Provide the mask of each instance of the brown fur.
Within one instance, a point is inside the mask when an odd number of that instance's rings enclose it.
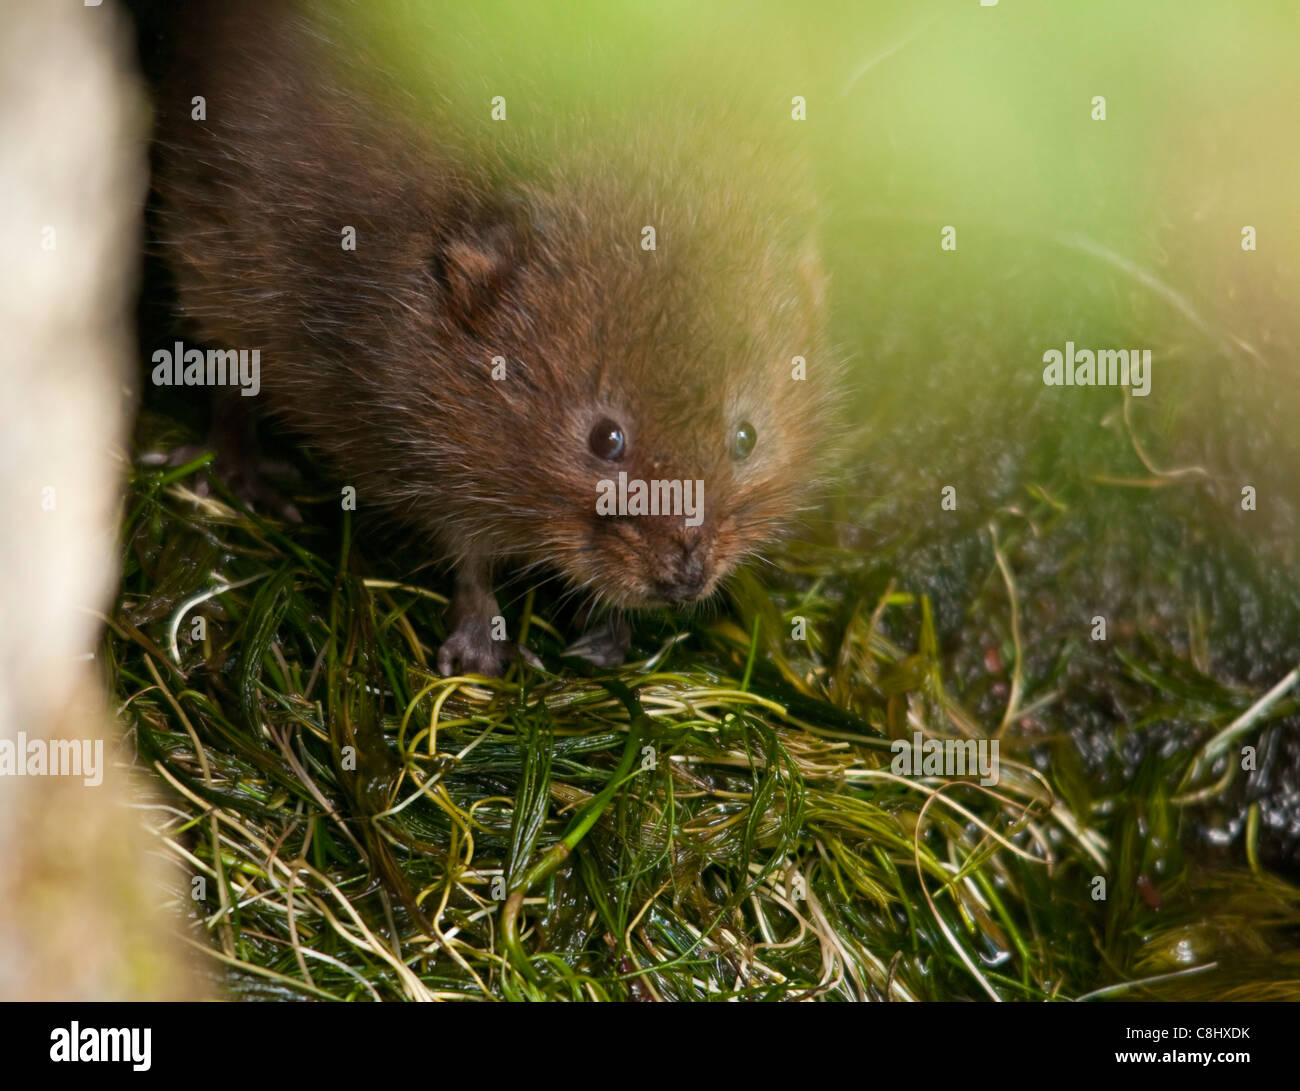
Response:
[[[495,608],[485,581],[499,559],[547,563],[607,603],[629,608],[665,602],[689,547],[707,569],[702,598],[744,557],[757,551],[810,500],[816,455],[825,440],[831,376],[821,332],[821,276],[806,224],[810,206],[767,148],[752,145],[729,158],[715,152],[718,121],[630,120],[621,146],[576,140],[541,171],[513,178],[459,159],[417,122],[368,107],[323,33],[295,17],[234,16],[210,29],[164,100],[161,189],[183,311],[215,345],[260,349],[266,404],[357,486],[360,506],[379,506],[430,536],[430,545],[462,567],[461,616]],[[670,517],[608,518],[596,514],[597,482],[624,470],[630,478],[704,479],[705,521],[696,529]],[[622,424],[629,444],[622,462],[603,462],[588,449],[588,432],[604,416]],[[758,442],[748,460],[733,460],[728,444],[741,419],[756,425]],[[193,94],[207,95],[207,122],[188,120]],[[808,381],[791,380],[791,357],[809,359]],[[657,227],[658,250],[641,250],[641,228]],[[339,247],[344,224],[357,228],[356,252]],[[492,357],[507,359],[507,380],[491,380]]]

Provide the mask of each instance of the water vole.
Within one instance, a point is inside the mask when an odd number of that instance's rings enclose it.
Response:
[[[735,564],[759,549],[814,499],[810,488],[832,390],[821,330],[822,278],[809,238],[807,201],[791,198],[794,181],[771,176],[783,158],[751,143],[738,158],[712,154],[716,118],[629,118],[616,147],[607,138],[560,141],[539,170],[510,169],[442,141],[415,107],[402,117],[367,94],[351,51],[332,46],[329,26],[277,5],[217,7],[162,94],[158,174],[164,246],[178,279],[180,311],[210,344],[261,351],[261,400],[356,488],[360,509],[380,508],[421,532],[458,570],[450,636],[437,656],[440,669],[500,673],[509,649],[491,638],[493,568],[505,561],[552,566],[575,587],[618,609],[686,603],[711,595]],[[673,482],[660,493],[673,513],[640,514],[636,483]],[[193,96],[203,96],[206,117],[193,118]],[[355,250],[343,245],[346,228],[355,230]]]

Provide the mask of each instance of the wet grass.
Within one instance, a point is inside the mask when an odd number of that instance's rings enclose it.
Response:
[[[970,539],[969,617],[984,651],[976,662],[943,636],[924,576],[907,577],[886,543],[870,551],[830,531],[775,555],[776,566],[735,578],[725,608],[710,616],[646,618],[627,666],[601,673],[560,656],[569,640],[544,588],[521,595],[506,616],[547,668],[514,667],[505,679],[438,678],[431,662],[444,630],[445,582],[439,573],[412,574],[362,551],[371,538],[315,497],[302,498],[309,526],[289,528],[251,514],[228,495],[196,496],[191,466],[165,471],[138,464],[128,494],[121,601],[106,636],[112,682],[136,761],[155,773],[165,800],[148,808],[162,847],[181,865],[174,903],[223,994],[244,998],[637,1000],[840,999],[1300,998],[1300,892],[1259,862],[1259,803],[1246,803],[1238,853],[1201,853],[1198,839],[1224,825],[1239,745],[1295,719],[1295,691],[1227,685],[1148,631],[1108,657],[1104,684],[1071,676],[1062,643],[1045,671],[1032,587],[1022,585],[1033,539],[1020,516],[1006,515]],[[890,740],[998,737],[1001,780],[893,774]],[[1110,723],[1114,761],[1091,760],[1066,710],[1105,687],[1126,709]]]

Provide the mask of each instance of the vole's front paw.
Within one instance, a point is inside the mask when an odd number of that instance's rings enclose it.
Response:
[[[437,663],[440,674],[445,677],[455,674],[479,674],[490,677],[500,677],[519,652],[514,642],[492,640],[486,626],[463,625],[452,631],[437,653]]]
[[[483,558],[471,555],[458,566],[456,590],[449,605],[448,621],[452,631],[437,653],[437,668],[444,678],[456,673],[501,677],[514,659],[520,658],[538,670],[545,669],[540,659],[527,648],[508,640],[492,638],[494,628],[502,623],[497,602],[490,589],[489,566]]]
[[[631,644],[631,627],[624,618],[610,615],[566,648],[563,654],[583,659],[599,667],[606,668],[620,666],[624,661]]]

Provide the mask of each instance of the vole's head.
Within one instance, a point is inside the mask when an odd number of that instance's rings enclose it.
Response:
[[[505,362],[485,397],[485,426],[502,447],[479,493],[491,492],[488,514],[500,547],[552,564],[577,586],[618,607],[689,603],[706,598],[741,560],[758,552],[814,502],[820,460],[830,429],[827,410],[838,378],[822,336],[823,277],[806,232],[724,194],[691,192],[631,207],[587,182],[575,192],[532,197],[527,213],[492,229],[462,255],[457,275],[471,279],[499,267],[500,279],[482,318],[481,336]]]

